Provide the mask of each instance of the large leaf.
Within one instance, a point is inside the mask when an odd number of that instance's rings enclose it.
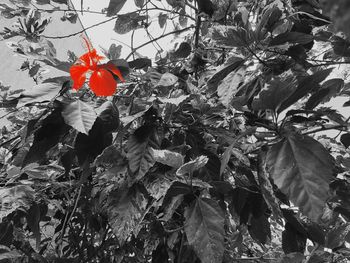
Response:
[[[333,172],[333,161],[331,156],[325,148],[318,142],[311,137],[298,134],[291,134],[270,148],[267,155],[267,165],[271,175],[279,189],[289,197],[293,203],[297,205],[303,213],[313,220],[318,220],[322,213]]]
[[[126,240],[133,232],[137,237],[138,227],[143,217],[146,210],[147,202],[147,198],[135,187],[128,190],[125,189],[116,191],[110,194],[108,198],[107,203],[105,207],[113,232],[116,236],[119,242],[123,245]]]
[[[282,248],[283,250],[286,254],[296,252],[304,253],[307,238],[301,233],[296,230],[291,224],[287,222],[285,226],[285,229],[282,233]]]
[[[262,89],[257,97],[255,97],[252,103],[253,110],[264,110],[269,109],[274,110],[278,110],[283,101],[291,95],[295,90],[297,85],[296,81],[292,76],[288,76],[284,78],[277,76],[267,83],[265,85],[263,89]]]
[[[129,168],[131,172],[133,177],[136,181],[142,178],[155,163],[155,161],[153,153],[153,149],[159,149],[159,144],[157,140],[154,127],[148,126],[142,126],[135,131],[129,138],[127,145],[127,158],[129,161]]]
[[[94,109],[88,104],[80,100],[77,100],[65,105],[62,111],[62,115],[65,121],[65,123],[69,125],[75,129],[79,132],[83,133],[88,135],[88,133],[91,129],[97,117],[97,115]]]
[[[219,85],[217,91],[219,98],[220,102],[226,107],[229,107],[233,98],[237,92],[240,85],[243,82],[246,69],[242,67],[243,68],[239,68],[231,73],[225,77]]]
[[[56,96],[57,96],[60,91],[61,87],[62,86],[57,83],[50,82],[48,83],[43,83],[30,88],[26,90],[20,95],[18,104],[17,105],[18,108],[32,103],[37,103],[41,102],[50,101]]]
[[[110,0],[107,10],[107,16],[113,16],[117,14],[122,8],[126,2],[126,0]]]
[[[205,198],[199,198],[194,201],[190,207],[186,208],[184,215],[185,217],[185,230],[188,242],[194,249],[197,255],[203,263],[221,263],[222,261],[224,250],[224,214],[219,205],[213,200]]]
[[[279,109],[278,112],[281,112],[286,109],[290,106],[313,90],[317,89],[319,87],[319,83],[323,81],[330,74],[333,69],[324,69],[326,70],[322,70],[318,71],[312,75],[305,77],[299,82],[298,86],[294,92],[284,100]]]
[[[235,70],[239,67],[244,63],[244,60],[242,58],[238,57],[234,57],[229,59],[231,60],[226,64],[220,67],[209,79],[207,83],[208,88],[213,91],[217,91],[216,90],[220,82],[230,73]]]
[[[334,249],[344,244],[345,240],[346,237],[350,230],[350,224],[346,223],[336,227],[328,232],[326,238],[326,243],[325,245],[327,248]]]

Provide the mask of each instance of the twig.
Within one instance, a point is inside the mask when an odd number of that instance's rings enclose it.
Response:
[[[324,127],[319,128],[309,131],[308,131],[302,134],[305,135],[311,134],[315,133],[328,130],[337,129],[335,130],[343,129],[347,127],[346,125],[334,125],[336,126]]]
[[[193,28],[194,27],[192,24],[191,26],[181,29],[172,31],[167,33],[163,35],[153,39],[135,48],[134,49],[125,59],[128,60],[133,53],[139,49],[153,42],[163,38],[170,35],[175,34],[181,33],[188,30]]]

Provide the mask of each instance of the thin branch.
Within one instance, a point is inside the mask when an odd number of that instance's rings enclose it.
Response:
[[[158,40],[170,35],[174,34],[178,34],[193,28],[194,27],[192,24],[191,26],[181,29],[172,31],[167,33],[163,35],[153,39],[135,48],[134,49],[125,59],[127,60],[134,52],[143,47],[149,44],[150,44],[155,41],[159,41]]]
[[[343,131],[346,131],[347,126],[345,125],[334,125],[336,126],[324,127],[319,128],[309,131],[308,131],[302,134],[305,135],[311,134],[324,131],[328,130],[332,130],[334,129],[336,130],[343,129]]]
[[[68,34],[69,35],[57,36],[50,36],[40,35],[43,37],[49,39],[62,39],[67,38],[78,35],[85,32],[86,31],[90,29],[106,23],[111,21],[117,18],[117,16],[115,16],[103,21],[93,25],[85,28],[81,30],[74,33]]]

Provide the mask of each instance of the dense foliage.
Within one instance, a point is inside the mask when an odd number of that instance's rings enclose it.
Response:
[[[161,50],[155,58],[147,58],[138,53],[139,47],[133,47],[129,56],[121,58],[121,45],[113,44],[104,54],[120,70],[125,80],[111,97],[97,97],[90,89],[87,82],[83,89],[73,90],[68,70],[81,54],[70,53],[66,62],[56,59],[54,46],[45,32],[50,12],[67,9],[61,20],[76,23],[77,14],[66,6],[66,0],[11,0],[12,5],[0,4],[1,16],[18,21],[12,28],[4,28],[0,33],[3,39],[15,39],[15,52],[27,57],[29,61],[23,66],[39,84],[29,88],[1,86],[1,105],[12,125],[2,129],[0,142],[1,188],[0,262],[174,262],[178,263],[265,262],[347,262],[350,257],[350,173],[350,137],[348,119],[344,115],[350,102],[345,102],[343,111],[338,112],[327,102],[350,96],[346,64],[350,63],[350,42],[346,35],[350,7],[347,1],[287,0],[197,0],[135,0],[136,11],[120,14],[126,0],[112,0],[102,13],[115,21],[115,33],[123,34],[136,30],[148,30],[149,24],[159,23],[160,35],[146,40],[142,46],[154,44],[164,36],[173,36],[179,40],[172,50]],[[54,67],[62,71],[62,76],[46,79],[38,76],[44,67]],[[45,7],[49,4],[56,6],[49,12]],[[151,12],[158,11],[156,17],[151,17]]]

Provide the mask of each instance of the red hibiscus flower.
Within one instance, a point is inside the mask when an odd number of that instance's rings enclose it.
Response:
[[[111,63],[103,64],[99,64],[100,60],[105,58],[97,54],[96,49],[92,49],[87,39],[83,38],[89,50],[89,51],[80,57],[76,63],[70,68],[70,75],[73,81],[73,88],[77,90],[82,87],[86,80],[86,74],[91,73],[89,81],[89,85],[92,91],[98,96],[110,96],[114,94],[117,87],[117,83],[113,76],[113,74],[117,76],[120,80],[124,82],[124,78],[118,68],[117,68]]]

